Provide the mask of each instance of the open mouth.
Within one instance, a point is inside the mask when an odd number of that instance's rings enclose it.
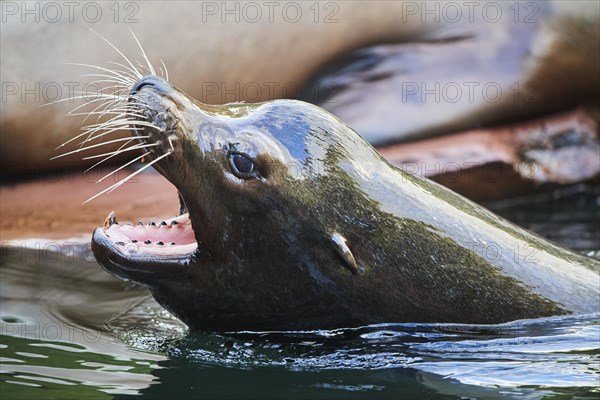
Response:
[[[92,248],[98,260],[108,271],[122,278],[136,280],[136,274],[154,274],[162,272],[170,273],[188,266],[197,251],[198,246],[186,206],[180,196],[182,205],[178,216],[158,222],[119,223],[113,211],[108,215],[105,221],[104,227],[97,228],[93,235]]]
[[[120,225],[117,221],[113,212],[107,218],[103,233],[117,246],[129,248],[137,247],[135,252],[137,257],[150,256],[148,257],[166,256],[170,257],[180,255],[188,254],[194,251],[197,246],[188,213],[169,219],[161,221],[160,223],[152,222],[145,224],[140,221],[137,225],[129,224]]]

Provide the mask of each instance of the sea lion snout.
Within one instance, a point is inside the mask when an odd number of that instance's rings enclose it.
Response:
[[[179,159],[180,148],[178,144],[185,130],[186,133],[189,129],[179,129],[186,118],[182,116],[182,110],[190,109],[189,100],[178,92],[169,82],[162,78],[154,75],[142,76],[131,88],[127,100],[127,108],[133,127],[133,131],[141,146],[147,146],[148,159],[154,160],[159,157],[169,155],[171,159]]]
[[[130,96],[133,96],[139,92],[143,87],[148,86],[160,93],[166,94],[172,90],[172,85],[167,81],[160,77],[153,75],[147,75],[138,80],[133,87],[130,92]]]

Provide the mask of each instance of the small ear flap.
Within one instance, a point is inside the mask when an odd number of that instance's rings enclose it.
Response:
[[[342,258],[344,267],[348,269],[353,275],[357,275],[362,272],[358,265],[354,256],[348,246],[345,238],[341,234],[337,233],[332,234],[331,238],[334,244],[334,248],[340,257]]]

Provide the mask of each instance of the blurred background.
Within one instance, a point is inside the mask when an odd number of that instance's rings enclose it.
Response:
[[[402,359],[389,362],[396,369],[422,356],[433,363],[375,374],[332,373],[317,379],[312,372],[296,375],[284,366],[286,373],[239,375],[245,338],[230,342],[212,337],[216,350],[206,350],[206,343],[154,342],[139,332],[124,334],[114,327],[129,323],[148,328],[148,318],[124,320],[114,317],[124,309],[135,309],[161,323],[167,335],[179,337],[184,329],[155,308],[146,290],[122,285],[101,272],[84,246],[94,228],[114,209],[125,220],[148,220],[176,214],[179,206],[175,189],[156,172],[143,173],[108,195],[82,203],[141,166],[134,164],[96,185],[98,178],[130,159],[116,157],[88,171],[98,159],[88,157],[116,150],[120,143],[102,145],[55,159],[53,157],[76,150],[80,140],[60,146],[97,121],[95,113],[86,119],[99,97],[125,88],[111,88],[102,76],[114,71],[127,74],[128,61],[149,73],[139,44],[158,73],[199,101],[214,104],[299,98],[327,109],[372,143],[388,161],[413,174],[437,181],[521,225],[578,252],[597,257],[600,249],[600,5],[595,1],[1,2],[0,72],[3,91],[0,111],[0,239],[3,245],[2,311],[3,357],[1,390],[14,399],[40,395],[36,388],[57,390],[62,398],[89,391],[91,397],[128,396],[163,379],[191,389],[198,357],[178,371],[178,359],[168,357],[193,349],[214,356],[218,372],[205,385],[233,376],[264,383],[279,379],[282,388],[301,380],[296,397],[312,388],[318,397],[405,393],[416,396],[597,396],[591,376],[597,345],[580,345],[581,358],[566,362],[576,373],[563,375],[551,355],[541,361],[531,355],[528,381],[522,371],[511,374],[499,364],[498,369],[470,369],[455,362],[452,372],[440,373],[433,353],[409,345]],[[352,361],[360,372],[370,368],[363,355],[400,351],[376,334],[375,346],[360,347]],[[43,321],[66,335],[65,327],[73,327],[74,337],[50,337],[39,325],[29,337],[19,323]],[[291,360],[307,362],[300,340],[287,349]],[[555,385],[564,389],[542,389],[551,369]],[[176,375],[155,373],[162,362],[166,371],[182,372],[182,381]],[[583,336],[597,334],[597,326],[583,325]],[[236,374],[226,368],[231,347]],[[54,263],[53,252],[74,256]],[[434,341],[435,328],[427,328],[422,335]],[[197,389],[179,393],[182,397],[200,395]],[[212,392],[243,398],[243,392]],[[533,337],[543,334],[531,327],[524,330]],[[458,380],[451,384],[441,378],[455,374]],[[126,137],[128,132],[113,132],[111,139]],[[98,341],[76,334],[98,334]],[[419,330],[397,335],[419,336]],[[488,389],[490,383],[509,391]]]

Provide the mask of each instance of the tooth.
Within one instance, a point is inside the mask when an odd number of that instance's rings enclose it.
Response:
[[[118,224],[118,222],[115,216],[114,211],[111,211],[105,220],[105,225],[104,223],[105,228],[108,228],[114,224]]]
[[[181,215],[187,212],[188,212],[187,205],[186,205],[184,200],[180,193],[178,191],[178,194],[180,202],[180,206],[179,215]]]

